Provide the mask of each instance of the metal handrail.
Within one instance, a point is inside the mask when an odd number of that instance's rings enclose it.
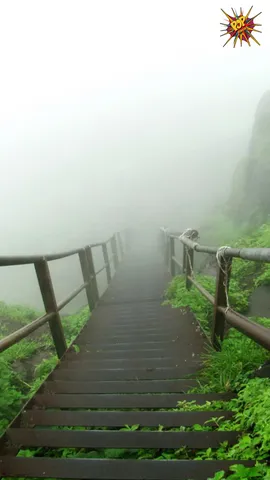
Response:
[[[244,260],[254,261],[261,262],[270,263],[270,248],[235,248],[227,247],[224,251],[224,256],[228,258],[240,258]],[[178,237],[174,236],[172,237],[179,240],[189,248],[197,252],[205,253],[210,254],[217,254],[219,247],[205,246],[193,241],[186,237]]]
[[[115,270],[120,262],[118,253],[117,238],[122,242],[120,246],[121,260],[123,255],[123,244],[120,232],[117,232],[105,242],[94,243],[84,247],[63,252],[43,255],[19,256],[0,256],[0,266],[9,266],[34,264],[39,285],[46,313],[42,316],[16,331],[0,340],[0,353],[4,351],[28,336],[46,323],[49,323],[50,328],[57,354],[60,359],[65,353],[67,346],[63,330],[59,311],[74,299],[81,291],[85,289],[88,301],[90,311],[94,309],[99,299],[99,294],[96,276],[106,268],[108,285],[111,280],[111,268],[110,264],[113,259]],[[77,254],[78,254],[81,266],[82,274],[84,282],[67,296],[64,300],[57,304],[54,291],[48,263],[51,261],[65,258]],[[92,252],[94,247],[101,247],[103,253],[104,265],[97,271],[95,271]],[[109,259],[108,252],[108,244],[110,241],[113,252]]]
[[[82,247],[58,253],[44,254],[31,255],[9,256],[0,256],[0,267],[5,266],[17,266],[21,265],[32,264],[38,261],[44,260],[48,261],[52,261],[62,259],[79,253],[79,251],[85,248],[89,245]],[[89,246],[91,248],[102,246],[104,242],[97,243],[91,244]],[[106,243],[110,240],[109,239]]]
[[[220,350],[225,331],[225,320],[233,327],[259,344],[270,351],[270,329],[259,324],[253,322],[226,305],[226,290],[228,293],[230,275],[233,258],[238,258],[250,261],[270,263],[270,248],[233,248],[229,247],[223,248],[222,258],[218,267],[217,272],[215,297],[210,294],[192,275],[194,259],[194,252],[206,253],[211,255],[215,255],[220,251],[220,247],[204,246],[182,234],[178,236],[170,233],[167,229],[161,228],[161,230],[166,239],[166,243],[165,247],[167,251],[165,257],[169,261],[171,275],[175,276],[176,272],[175,265],[177,265],[180,271],[186,274],[186,288],[190,289],[192,285],[200,291],[200,292],[214,307],[211,337],[213,346]],[[175,240],[180,241],[183,245],[183,264],[181,264],[175,255]],[[225,263],[226,259],[229,263],[228,278],[225,278],[224,272],[226,267]]]

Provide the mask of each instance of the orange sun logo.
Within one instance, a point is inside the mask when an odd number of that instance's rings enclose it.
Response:
[[[229,23],[220,23],[227,28],[220,31],[226,32],[219,36],[229,35],[229,38],[223,46],[224,47],[233,37],[234,39],[233,45],[235,49],[238,39],[240,42],[240,46],[242,46],[242,41],[246,42],[251,47],[250,40],[251,39],[260,46],[260,44],[252,34],[254,32],[263,33],[254,27],[261,26],[261,24],[255,24],[254,21],[255,18],[263,12],[259,13],[253,17],[249,18],[250,13],[253,7],[251,7],[246,16],[245,14],[244,16],[242,8],[240,9],[240,13],[238,16],[236,11],[232,7],[233,16],[229,15],[222,9],[221,10],[225,15]]]

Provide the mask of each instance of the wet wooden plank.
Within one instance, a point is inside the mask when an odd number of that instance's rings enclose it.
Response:
[[[157,427],[162,424],[165,427],[169,427],[190,426],[196,424],[203,424],[213,418],[221,418],[228,419],[232,418],[233,413],[228,411],[203,411],[181,412],[147,411],[69,411],[61,410],[57,411],[43,410],[38,410],[28,410],[23,413],[23,423],[26,427],[27,425],[50,426],[69,426],[100,427],[104,426],[111,427],[122,427],[126,425],[137,425],[149,427]],[[216,425],[214,420],[207,425]]]
[[[146,349],[158,348],[167,349],[175,349],[179,350],[183,347],[179,338],[172,340],[156,342],[152,341],[127,341],[120,341],[112,343],[106,339],[102,339],[104,341],[94,342],[89,338],[84,338],[85,343],[82,343],[78,337],[76,343],[82,351],[91,349],[92,350],[114,350],[141,349],[139,348]],[[195,344],[196,347],[196,343],[192,343],[192,348]]]
[[[230,467],[235,464],[243,464],[246,466],[252,466],[256,463],[252,461],[202,461],[182,460],[178,461],[128,460],[118,460],[70,459],[40,458],[13,458],[11,462],[10,457],[0,457],[0,474],[5,477],[55,478],[63,479],[64,478],[72,479],[99,480],[177,480],[205,480],[221,470],[228,472]]]
[[[64,369],[62,367],[55,370],[52,375],[52,380],[66,380],[89,381],[94,380],[94,381],[117,380],[148,380],[181,379],[190,374],[194,374],[199,368],[195,365],[188,365],[186,364],[178,368],[171,368],[127,369],[112,369],[84,371]]]
[[[179,367],[183,361],[179,357],[173,358],[139,358],[135,359],[131,358],[123,359],[91,359],[89,360],[85,359],[81,359],[78,355],[78,359],[70,360],[63,360],[61,363],[60,368],[69,369],[79,369],[80,371],[85,370],[89,371],[94,370],[114,369],[121,368],[124,364],[128,368],[132,369],[143,368],[148,369],[146,368],[171,367]],[[186,355],[190,357],[192,361],[192,353],[190,352]]]
[[[124,394],[116,395],[118,394],[83,394],[79,395],[73,394],[37,394],[33,400],[33,404],[43,407],[56,408],[176,408],[178,401],[195,401],[199,404],[203,404],[208,401],[217,400],[229,400],[234,397],[232,394],[162,394],[132,394],[128,395]]]
[[[18,428],[10,428],[7,433],[7,437],[12,444],[26,448],[28,447],[73,448],[136,448],[156,448],[177,449],[184,446],[195,449],[210,448],[218,448],[222,442],[227,442],[230,446],[236,443],[241,433],[234,431],[206,431],[184,432],[117,431],[92,431],[61,430]]]
[[[120,381],[116,382],[110,381],[90,382],[68,381],[63,381],[59,380],[56,382],[47,381],[44,386],[44,392],[79,394],[86,393],[101,393],[99,394],[109,393],[172,393],[176,392],[181,393],[198,384],[196,380],[178,380],[172,381],[168,380],[162,381]]]
[[[104,342],[113,343],[138,343],[150,341],[154,342],[163,341],[172,341],[177,339],[177,334],[174,332],[167,331],[167,333],[152,333],[138,334],[134,335],[132,334],[126,333],[115,335],[113,331],[111,335],[107,334],[109,333],[103,334],[105,333],[101,331],[95,335],[93,333],[91,336],[91,342],[96,343]],[[80,342],[77,343],[82,344],[87,343],[89,339],[85,336],[80,338]]]
[[[166,358],[178,355],[180,355],[179,349],[169,349],[165,350],[161,349],[145,349],[137,350],[133,349],[125,350],[95,350],[89,348],[89,351],[82,350],[78,354],[74,351],[68,352],[65,356],[63,360],[75,360],[79,359],[82,360],[109,359],[121,359],[152,358]]]

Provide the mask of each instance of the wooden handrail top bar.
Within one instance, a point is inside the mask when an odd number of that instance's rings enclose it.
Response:
[[[233,248],[229,247],[224,250],[223,255],[228,258],[240,258],[245,260],[261,262],[270,263],[270,248]],[[190,249],[198,252],[216,255],[220,247],[200,245],[199,243],[194,241],[187,237],[183,236],[177,236],[168,232],[168,237],[176,239],[180,241],[184,244]],[[166,230],[162,229],[161,230],[166,232]]]
[[[14,266],[32,264],[39,261],[43,260],[50,261],[62,259],[79,253],[83,249],[87,247],[91,247],[91,248],[103,246],[104,242],[99,242],[75,249],[58,253],[55,253],[43,255],[39,254],[35,255],[4,256],[0,256],[0,266]]]

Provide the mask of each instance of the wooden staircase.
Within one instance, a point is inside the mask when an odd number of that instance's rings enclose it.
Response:
[[[236,442],[240,432],[230,431],[180,431],[180,427],[187,427],[209,421],[213,417],[231,418],[233,413],[226,411],[177,411],[177,403],[182,400],[193,401],[202,404],[209,400],[231,399],[232,394],[187,394],[188,389],[196,384],[194,376],[200,367],[200,356],[204,347],[204,339],[191,315],[161,304],[162,295],[169,278],[162,261],[158,262],[155,251],[153,256],[131,255],[121,266],[103,298],[75,342],[78,348],[70,347],[57,367],[7,431],[3,440],[0,461],[0,473],[2,477],[56,478],[110,480],[174,480],[207,479],[220,470],[228,471],[229,466],[240,461],[197,461],[186,458],[179,460],[149,460],[89,458],[89,452],[101,449],[140,449],[175,450],[186,447],[192,451],[197,449],[216,448],[225,440],[231,445]],[[64,458],[61,453],[63,448],[81,449],[80,454]],[[34,456],[17,456],[21,449],[38,449]],[[131,431],[120,430],[127,425],[139,425],[138,429]],[[254,462],[240,462],[251,466]],[[149,426],[149,431],[141,430]]]

